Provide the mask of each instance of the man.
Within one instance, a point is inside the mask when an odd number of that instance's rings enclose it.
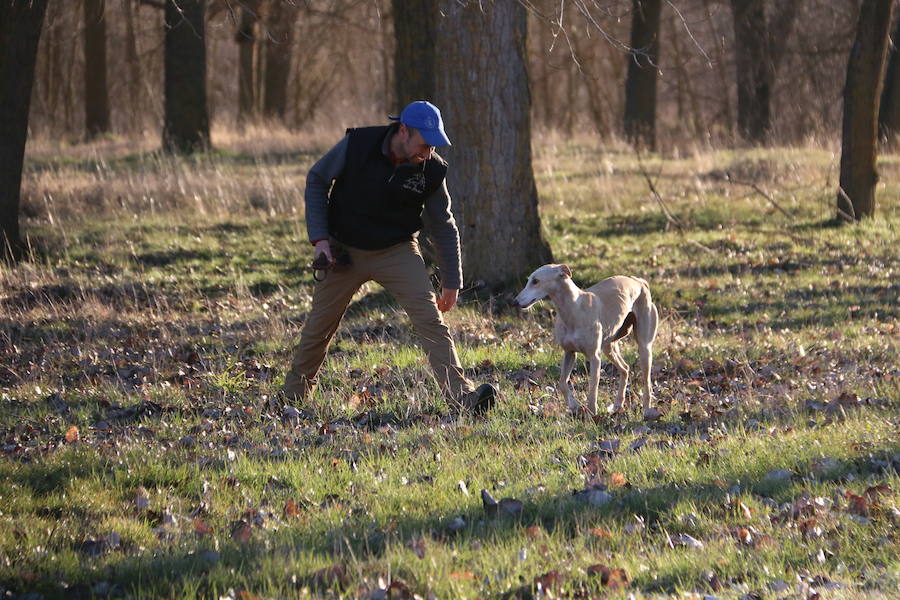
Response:
[[[463,408],[480,415],[492,407],[496,399],[496,388],[486,383],[475,389],[465,377],[449,331],[439,312],[449,311],[456,303],[462,281],[459,234],[454,219],[445,180],[447,163],[434,152],[435,146],[450,145],[439,109],[429,102],[416,101],[404,108],[397,122],[391,125],[350,129],[345,137],[316,163],[308,173],[305,197],[307,230],[318,263],[326,267],[315,289],[313,300],[282,391],[288,400],[301,401],[312,391],[329,344],[353,295],[366,281],[375,280],[391,293],[409,316],[443,394],[455,412]],[[442,281],[442,293],[437,301],[418,245],[417,234],[426,225],[435,243]]]

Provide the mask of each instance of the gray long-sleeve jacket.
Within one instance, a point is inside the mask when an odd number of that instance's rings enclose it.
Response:
[[[451,208],[451,201],[445,181],[438,190],[426,199],[422,217],[435,245],[443,288],[459,290],[462,286],[462,276],[459,233]],[[328,221],[328,196],[332,183],[344,171],[349,137],[345,137],[315,163],[308,173],[305,194],[305,207],[308,236],[311,242],[329,238]]]

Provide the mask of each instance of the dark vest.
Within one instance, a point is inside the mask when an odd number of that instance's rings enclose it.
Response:
[[[422,214],[425,200],[440,188],[447,171],[447,163],[437,155],[419,165],[404,165],[394,168],[389,158],[383,154],[382,148],[385,138],[396,131],[397,125],[349,129],[345,167],[341,175],[336,179],[329,196],[328,222],[330,235],[348,246],[370,250],[381,249],[410,240],[423,227]]]

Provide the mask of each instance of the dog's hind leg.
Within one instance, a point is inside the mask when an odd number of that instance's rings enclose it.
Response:
[[[576,356],[574,352],[566,351],[563,356],[560,369],[560,378],[557,387],[559,394],[566,400],[569,410],[574,412],[578,405],[572,387],[569,382],[569,378],[574,367]]]
[[[618,387],[616,397],[611,412],[616,413],[621,411],[624,405],[626,389],[629,373],[629,368],[623,357],[618,343],[614,342],[605,345],[603,349],[605,354],[607,355],[618,371]]]
[[[645,290],[636,303],[637,318],[634,326],[642,375],[643,407],[645,411],[649,409],[653,398],[651,383],[652,355],[652,347],[658,330],[658,312],[656,307],[649,298],[649,290]],[[643,304],[639,313],[637,309],[638,304]]]

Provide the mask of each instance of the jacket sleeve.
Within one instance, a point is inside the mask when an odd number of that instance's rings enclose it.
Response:
[[[333,181],[341,174],[345,166],[348,143],[348,137],[345,137],[313,165],[307,176],[305,194],[305,216],[309,240],[313,243],[329,237],[328,226],[328,194]]]
[[[460,244],[459,232],[451,208],[451,199],[444,181],[440,188],[426,199],[423,214],[423,220],[433,240],[441,275],[441,284],[443,288],[452,289],[461,289],[463,278],[461,265]]]

